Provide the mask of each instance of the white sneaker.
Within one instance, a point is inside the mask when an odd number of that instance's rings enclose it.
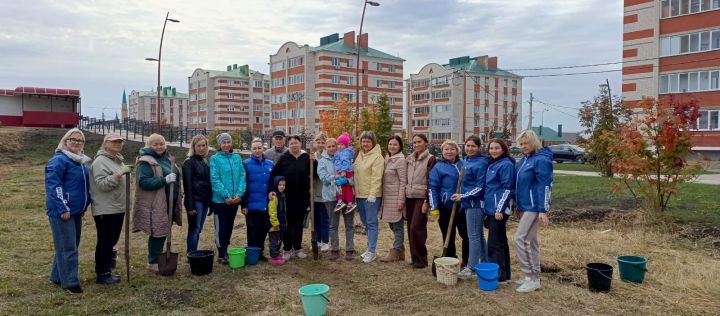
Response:
[[[370,252],[366,251],[359,256],[364,260],[365,258],[369,253]]]
[[[298,250],[295,251],[295,256],[301,259],[303,259],[307,257],[307,254],[304,253],[302,249]]]
[[[540,282],[539,278],[537,279],[532,278],[526,282],[516,289],[517,292],[524,293],[531,292],[536,290],[540,288]]]
[[[522,285],[527,282],[527,281],[531,279],[530,278],[526,276],[524,277],[523,277],[514,281],[515,284],[518,285]]]
[[[282,257],[286,262],[289,261],[292,255],[293,254],[289,251],[284,251]]]
[[[464,280],[476,277],[475,272],[468,267],[464,267],[458,274],[458,278]]]
[[[363,263],[369,263],[375,260],[376,259],[376,255],[375,253],[367,252],[367,256],[366,254],[363,258]]]
[[[328,243],[319,243],[320,247],[320,250],[323,252],[327,252],[329,250],[330,246]]]

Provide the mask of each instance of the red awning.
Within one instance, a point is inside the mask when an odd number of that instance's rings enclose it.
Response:
[[[34,95],[48,95],[57,96],[76,97],[80,97],[80,91],[73,89],[59,89],[53,88],[31,87],[18,87],[14,90],[0,90],[0,95],[9,95],[9,96],[17,94]]]

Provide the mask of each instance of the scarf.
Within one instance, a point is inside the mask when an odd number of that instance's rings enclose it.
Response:
[[[90,162],[91,160],[92,159],[82,153],[78,154],[73,153],[69,151],[64,145],[62,150],[61,150],[63,153],[74,161],[80,164],[86,164]]]

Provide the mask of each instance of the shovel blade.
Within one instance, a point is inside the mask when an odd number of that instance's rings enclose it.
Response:
[[[178,257],[178,253],[169,253],[165,252],[158,259],[158,274],[165,276],[173,276],[177,269]]]
[[[436,268],[435,259],[440,258],[437,256],[433,256],[432,264],[431,269],[431,270],[433,277],[434,277],[438,276],[436,274]]]

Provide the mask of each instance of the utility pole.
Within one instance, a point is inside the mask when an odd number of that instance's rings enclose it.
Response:
[[[533,95],[534,94],[530,93],[529,108],[529,120],[527,130],[532,129],[533,113]]]

